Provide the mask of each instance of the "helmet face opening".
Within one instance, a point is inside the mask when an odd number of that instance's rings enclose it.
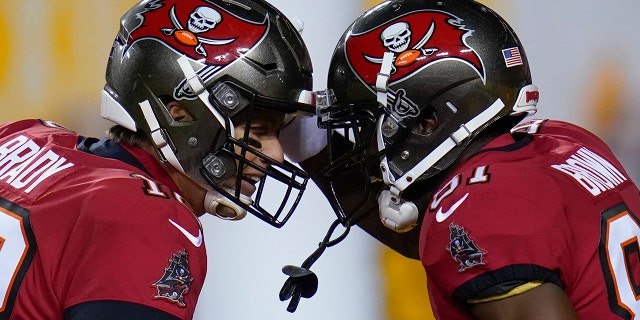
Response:
[[[228,198],[241,198],[243,185],[250,184],[256,186],[251,203],[242,202],[236,203],[262,220],[276,227],[282,227],[290,217],[301,198],[309,178],[307,174],[292,163],[282,159],[275,159],[260,151],[263,146],[260,140],[262,136],[269,136],[274,140],[284,123],[285,115],[284,111],[294,111],[297,104],[285,101],[263,97],[251,93],[245,88],[242,94],[247,97],[248,105],[240,112],[232,117],[233,129],[227,132],[226,141],[222,147],[218,147],[204,158],[199,169],[201,175],[211,187]],[[269,189],[269,197],[262,193]],[[253,172],[248,177],[247,172]],[[236,85],[235,90],[239,89]]]
[[[244,138],[240,139],[231,138],[226,147],[218,149],[215,155],[211,154],[204,158],[199,171],[209,185],[221,194],[230,199],[241,198],[243,184],[249,183],[255,186],[256,190],[253,194],[251,203],[240,202],[236,203],[262,220],[276,227],[282,227],[291,216],[301,198],[309,178],[304,172],[289,162],[278,162],[261,153],[248,144]],[[228,179],[232,181],[232,188],[226,186],[225,181],[220,179],[218,172],[220,167],[226,168],[225,173],[230,175]],[[253,171],[260,172],[261,176],[257,178],[249,179],[243,172],[250,167]],[[265,190],[269,190],[269,198],[264,194]]]
[[[325,171],[327,180],[337,180],[336,175],[359,167],[363,179],[369,181],[381,178],[391,193],[390,199],[399,205],[402,192],[412,183],[433,177],[456,162],[472,140],[493,122],[506,117],[513,117],[515,122],[534,112],[538,97],[537,88],[533,86],[524,48],[515,33],[503,19],[492,10],[477,2],[469,0],[445,1],[425,0],[388,0],[372,8],[354,21],[339,40],[330,63],[328,79],[328,91],[332,93],[331,106],[325,107],[320,124],[333,131],[348,130],[351,147],[331,154],[330,165]],[[431,117],[436,125],[431,131],[416,130],[416,126]],[[333,201],[339,201],[340,196],[335,196]],[[334,207],[345,207],[343,202]],[[336,139],[329,139],[330,143],[336,143]],[[532,96],[523,100],[522,95]]]
[[[359,167],[371,159],[362,156],[372,153],[376,154],[376,150],[369,150],[375,147],[375,121],[376,115],[370,113],[378,103],[374,101],[370,103],[375,106],[370,108],[360,105],[332,105],[323,109],[323,113],[318,122],[319,127],[326,129],[329,135],[329,154],[332,165],[324,169],[321,173],[325,176],[334,176],[347,171],[351,171],[353,166]]]
[[[316,182],[322,185],[325,194],[338,218],[343,225],[353,225],[363,217],[376,210],[375,198],[381,187],[381,183],[372,183],[372,177],[382,178],[379,173],[379,160],[384,152],[378,152],[375,133],[376,123],[375,119],[383,112],[377,101],[362,101],[357,104],[336,104],[330,90],[319,95],[330,97],[319,104],[320,116],[318,123],[319,127],[326,129],[328,136],[328,159],[329,165],[320,172],[321,179]]]
[[[312,69],[310,57],[299,33],[283,14],[264,0],[160,0],[143,0],[122,17],[120,29],[110,54],[103,97],[103,113],[105,117],[132,130],[145,133],[163,157],[175,167],[197,182],[205,182],[235,203],[269,223],[278,227],[284,224],[295,208],[305,187],[308,177],[293,165],[264,153],[253,145],[250,137],[237,134],[237,127],[242,125],[247,133],[254,125],[282,121],[287,113],[308,112],[316,109],[306,101],[300,101],[300,96],[312,90]],[[168,113],[166,107],[168,101],[175,101],[191,115],[191,121],[175,121]],[[251,204],[241,194],[241,185],[249,183],[256,186]],[[273,195],[284,202],[271,207],[258,201],[266,197],[272,202],[271,191],[281,190]],[[221,182],[235,177],[239,185],[232,191]],[[249,182],[243,169],[254,172]],[[269,197],[262,193],[265,189],[269,189]],[[282,187],[271,187],[280,183]]]

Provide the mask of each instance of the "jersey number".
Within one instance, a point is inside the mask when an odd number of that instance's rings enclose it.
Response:
[[[640,314],[640,249],[639,245],[640,231],[640,222],[623,203],[603,212],[602,227],[600,253],[602,265],[607,285],[608,292],[615,293],[615,297],[610,294],[609,303],[612,311],[625,319],[636,319],[636,315]]]
[[[1,198],[0,199],[0,319],[8,319],[13,307],[14,300],[21,282],[33,257],[36,247],[30,224],[28,212],[24,209]]]

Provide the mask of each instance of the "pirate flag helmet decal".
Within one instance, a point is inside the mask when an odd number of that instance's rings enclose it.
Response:
[[[210,193],[207,197],[213,205],[205,209],[213,211],[219,202],[236,209],[236,216],[226,218],[239,219],[248,211],[277,228],[282,226],[295,208],[305,188],[308,177],[293,164],[274,160],[253,147],[248,135],[236,137],[234,127],[251,128],[251,121],[283,122],[286,115],[311,111],[312,67],[308,52],[299,32],[281,12],[264,0],[142,0],[124,15],[110,54],[106,72],[106,84],[102,93],[102,115],[123,127],[147,136],[162,159],[204,186]],[[249,177],[242,177],[242,169],[251,167],[265,175],[257,180],[251,177],[257,191],[252,195],[241,194],[240,185]],[[167,105],[177,103],[190,114],[189,121],[171,118]],[[282,201],[259,201],[261,193],[267,185],[272,190],[282,190]],[[235,189],[221,183],[237,177]]]
[[[203,59],[207,64],[225,66],[256,45],[258,41],[263,39],[269,26],[268,16],[261,17],[256,21],[247,20],[242,17],[234,15],[213,4],[195,6],[189,2],[164,0],[164,5],[153,6],[142,13],[141,25],[130,34],[129,43],[129,49],[134,42],[145,39],[156,39],[187,55],[191,59],[196,60]],[[240,34],[236,29],[243,30]],[[188,46],[194,49],[188,51]]]
[[[366,83],[371,86],[375,85],[377,74],[380,70],[384,52],[392,52],[394,56],[392,71],[389,78],[390,85],[431,64],[448,59],[456,59],[461,62],[466,63],[477,72],[479,77],[484,78],[484,73],[482,62],[477,54],[468,46],[464,43],[466,36],[472,34],[471,30],[465,29],[460,19],[445,12],[433,11],[415,11],[388,22],[372,30],[368,30],[359,34],[351,34],[345,46],[346,55],[355,73]],[[377,43],[381,45],[371,46],[369,43]]]
[[[415,205],[403,198],[403,192],[415,182],[428,179],[450,166],[478,133],[499,119],[515,124],[536,110],[538,91],[532,83],[524,48],[512,28],[496,13],[480,3],[470,0],[387,0],[368,10],[352,23],[339,40],[330,63],[326,92],[319,93],[326,102],[321,108],[321,125],[333,133],[330,145],[330,165],[324,172],[324,177],[333,193],[329,198],[340,219],[353,220],[363,212],[352,203],[364,203],[376,194],[361,194],[362,201],[355,200],[350,190],[370,190],[377,193],[382,223],[398,232],[407,231],[414,225],[418,215]],[[438,126],[427,134],[414,129],[427,119],[436,118]],[[383,181],[383,188],[367,188],[371,181]],[[357,187],[350,176],[362,176],[362,181]],[[351,143],[337,142],[340,135],[347,137]],[[339,186],[348,182],[351,187],[347,191]]]

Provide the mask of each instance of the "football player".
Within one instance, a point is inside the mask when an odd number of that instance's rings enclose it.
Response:
[[[284,150],[298,160],[324,191],[343,226],[359,225],[377,239],[406,256],[421,260],[427,274],[430,299],[436,319],[634,319],[640,312],[638,301],[640,214],[640,193],[608,146],[589,131],[567,122],[524,118],[536,112],[540,93],[533,83],[524,47],[509,24],[491,9],[472,0],[394,0],[382,2],[355,20],[339,40],[330,64],[328,88],[320,102],[320,126],[328,130],[324,139],[312,139],[318,135],[287,135],[294,142],[315,147]],[[310,297],[308,262],[289,279],[298,286],[285,286],[296,296]],[[315,123],[296,120],[291,131],[314,130]]]
[[[103,139],[83,137],[50,121],[30,119],[0,125],[0,313],[0,319],[64,320],[95,319],[191,319],[205,278],[206,256],[201,225],[196,217],[210,213],[226,219],[241,219],[248,211],[273,226],[281,227],[292,214],[309,179],[300,169],[285,161],[278,135],[287,115],[314,108],[308,104],[312,85],[310,58],[297,29],[281,12],[263,0],[212,1],[179,0],[143,0],[124,14],[109,57],[102,99],[102,116],[116,123]],[[266,204],[260,198],[266,185],[282,191],[281,202]]]

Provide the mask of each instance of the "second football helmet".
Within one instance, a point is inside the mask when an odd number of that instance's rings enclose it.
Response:
[[[386,186],[377,197],[382,223],[399,232],[408,230],[415,224],[418,214],[416,205],[403,197],[403,193],[415,182],[428,179],[452,165],[475,137],[491,124],[500,119],[511,119],[514,125],[528,114],[535,113],[539,92],[533,84],[524,48],[512,28],[496,13],[486,6],[472,0],[392,0],[383,2],[361,15],[347,30],[337,44],[330,65],[325,105],[321,107],[322,113],[320,124],[333,132],[340,132],[350,142],[331,147],[331,164],[324,174],[325,179],[334,181],[332,188],[341,188],[335,182],[356,172],[366,180],[362,185],[369,185],[372,177],[380,178]],[[329,198],[339,217],[345,221],[355,219],[357,208],[345,209],[338,191]],[[429,133],[414,129],[425,119],[437,119],[437,127]],[[363,193],[362,198],[372,197]]]

